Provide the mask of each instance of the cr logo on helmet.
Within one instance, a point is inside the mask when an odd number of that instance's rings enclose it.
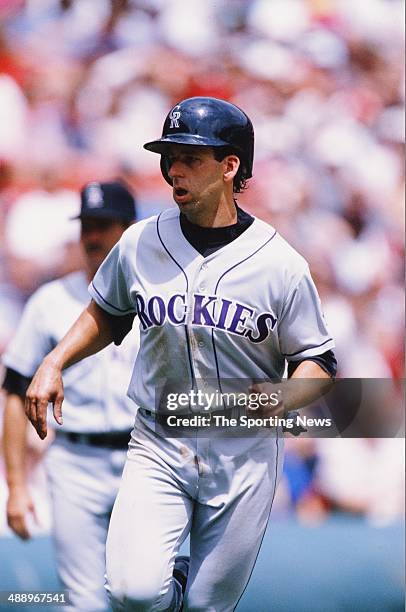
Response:
[[[170,113],[169,117],[171,122],[170,125],[170,129],[177,128],[179,128],[179,124],[178,119],[179,119],[181,114],[179,110],[175,110],[180,108],[179,105],[178,105],[174,107]]]

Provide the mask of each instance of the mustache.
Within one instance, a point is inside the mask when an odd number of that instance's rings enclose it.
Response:
[[[86,244],[85,249],[86,253],[92,254],[93,253],[97,253],[104,252],[105,249],[104,249],[102,245],[96,242],[92,243],[90,243]]]

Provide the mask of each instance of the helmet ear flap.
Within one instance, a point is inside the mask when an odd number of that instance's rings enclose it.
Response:
[[[160,164],[161,172],[167,183],[172,186],[172,181],[169,176],[169,161],[167,156],[162,154],[161,155]]]

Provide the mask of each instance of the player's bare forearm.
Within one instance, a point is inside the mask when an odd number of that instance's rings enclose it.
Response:
[[[333,383],[331,376],[315,362],[309,360],[301,362],[289,380],[284,382],[283,393],[283,404],[285,412],[299,409],[308,405],[326,393],[331,387]],[[302,385],[297,379],[303,380]]]
[[[295,371],[290,379],[284,380],[282,384],[264,383],[253,384],[250,388],[250,392],[261,393],[267,393],[269,397],[277,391],[281,391],[280,403],[277,405],[271,404],[265,408],[266,415],[270,415],[281,416],[287,412],[293,411],[307,406],[320,397],[329,391],[333,383],[331,376],[316,363],[309,360],[305,360],[299,364]]]
[[[93,302],[84,310],[65,336],[53,350],[45,358],[36,373],[27,391],[25,403],[26,414],[35,428],[41,439],[45,438],[47,434],[46,418],[48,403],[53,403],[53,412],[56,422],[62,426],[62,404],[64,396],[62,377],[62,370],[87,357],[101,350],[113,341],[107,314]]]

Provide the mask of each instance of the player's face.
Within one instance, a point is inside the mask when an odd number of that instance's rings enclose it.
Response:
[[[173,197],[182,212],[187,216],[195,214],[201,211],[210,211],[219,205],[224,189],[224,163],[215,159],[211,148],[186,145],[173,145],[167,154],[168,174],[173,183]]]
[[[113,219],[105,218],[92,218],[82,218],[81,223],[81,240],[85,253],[87,264],[92,274],[94,274],[107,255],[120,238],[125,228],[121,222]]]

